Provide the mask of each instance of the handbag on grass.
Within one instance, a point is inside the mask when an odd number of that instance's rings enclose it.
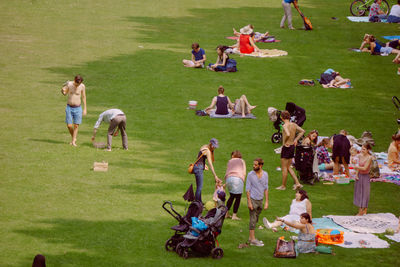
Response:
[[[202,152],[202,153],[194,163],[189,165],[188,169],[188,173],[191,174],[193,174],[193,170],[194,166],[200,159],[204,154],[204,152]]]
[[[295,244],[294,240],[286,241],[278,238],[275,250],[273,256],[277,258],[296,258],[295,245]]]

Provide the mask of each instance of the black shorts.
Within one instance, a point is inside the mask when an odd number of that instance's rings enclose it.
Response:
[[[394,49],[398,49],[399,45],[400,47],[399,40],[394,40],[390,42],[389,42],[388,46]]]
[[[294,158],[295,148],[295,147],[296,146],[292,145],[288,147],[284,146],[282,146],[281,154],[281,158],[289,159]]]

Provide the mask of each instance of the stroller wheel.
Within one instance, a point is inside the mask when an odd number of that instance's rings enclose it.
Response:
[[[221,259],[223,257],[224,253],[222,248],[217,247],[217,248],[212,249],[211,253],[212,257],[212,258],[217,259]]]
[[[184,248],[183,248],[181,243],[180,243],[176,246],[176,250],[175,248],[177,254],[182,257],[183,257],[183,252]]]
[[[272,144],[273,143],[280,143],[282,138],[282,133],[278,132],[274,133],[271,137]]]
[[[187,259],[189,257],[189,253],[187,248],[184,248],[182,253],[182,257],[185,259]]]
[[[174,244],[174,240],[173,242],[172,238],[170,238],[166,241],[165,245],[165,249],[168,251],[174,251],[176,248],[176,244]]]

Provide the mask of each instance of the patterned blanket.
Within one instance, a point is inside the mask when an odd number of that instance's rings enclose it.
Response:
[[[363,233],[384,233],[387,228],[397,229],[399,222],[398,218],[394,214],[390,213],[379,213],[377,214],[369,214],[362,216],[340,216],[332,215],[324,216],[332,219],[337,224],[354,232]]]
[[[260,58],[275,57],[284,56],[288,55],[288,52],[282,50],[274,49],[260,49],[260,52],[254,52],[250,54],[245,54],[241,53],[236,49],[234,49],[233,52],[235,54],[244,55],[242,56],[260,57]]]

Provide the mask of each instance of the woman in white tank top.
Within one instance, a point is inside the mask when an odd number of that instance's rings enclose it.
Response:
[[[295,199],[293,199],[291,204],[289,214],[281,218],[282,219],[286,221],[293,222],[300,222],[300,215],[303,213],[308,213],[311,217],[312,219],[312,206],[306,191],[301,189],[297,191],[295,195]],[[282,221],[276,220],[272,223],[270,223],[264,216],[263,221],[263,222],[266,228],[272,229],[273,231],[277,231],[277,228],[283,225],[284,224]]]

